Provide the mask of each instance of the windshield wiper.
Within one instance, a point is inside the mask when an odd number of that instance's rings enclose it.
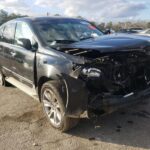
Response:
[[[77,42],[79,41],[71,40],[58,40],[60,39],[56,40],[58,39],[52,41],[48,40],[47,42],[49,42],[57,44],[57,43],[64,44],[68,44],[76,42]]]
[[[85,40],[91,39],[95,38],[91,36],[89,37],[85,37],[80,39],[80,41]]]

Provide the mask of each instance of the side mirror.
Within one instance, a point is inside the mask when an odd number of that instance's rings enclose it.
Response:
[[[21,38],[17,40],[17,44],[20,46],[24,47],[25,49],[30,50],[32,49],[32,45],[30,40],[29,39]]]
[[[33,52],[37,51],[38,47],[38,43],[36,41],[32,46],[32,50]]]

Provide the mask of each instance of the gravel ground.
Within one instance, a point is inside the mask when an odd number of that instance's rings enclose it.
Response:
[[[48,123],[42,111],[41,104],[40,104],[16,88],[12,87],[0,87],[0,150],[64,150],[102,150],[129,150],[146,149],[150,149],[150,104],[148,100],[145,100],[141,103],[133,107],[127,108],[106,116],[89,120],[87,119],[82,119],[77,127],[67,133],[61,133],[58,131],[53,129]]]

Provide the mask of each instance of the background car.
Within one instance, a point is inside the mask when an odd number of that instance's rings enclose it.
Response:
[[[122,33],[133,34],[138,33],[144,30],[141,28],[130,28],[128,29],[122,29],[118,31],[118,33]]]
[[[144,30],[138,33],[138,34],[148,36],[150,36],[150,28],[145,30]]]

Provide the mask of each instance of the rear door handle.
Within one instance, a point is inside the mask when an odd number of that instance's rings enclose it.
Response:
[[[16,55],[16,52],[10,52],[13,57]]]

